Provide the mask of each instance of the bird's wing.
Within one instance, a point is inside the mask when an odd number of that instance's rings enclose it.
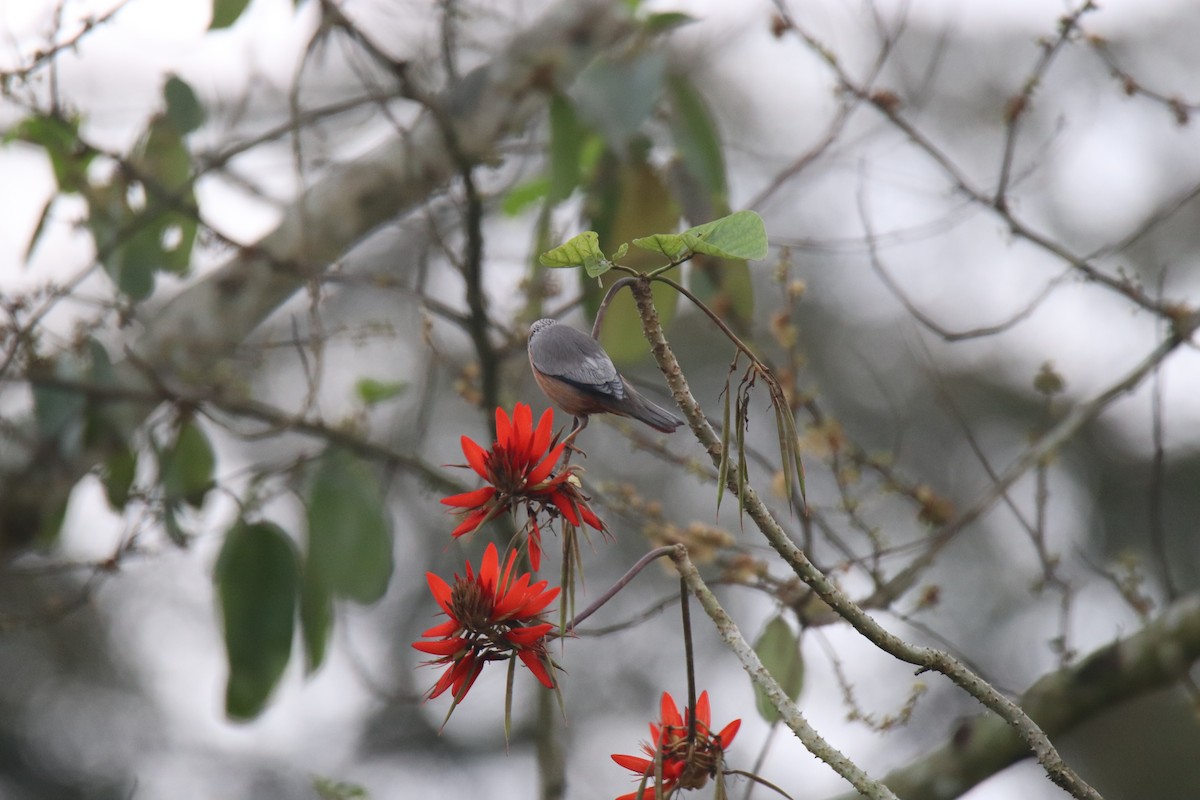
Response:
[[[570,327],[556,326],[556,330],[533,337],[530,344],[534,363],[541,372],[569,383],[583,390],[622,400],[626,394],[625,386],[610,358],[591,337]]]

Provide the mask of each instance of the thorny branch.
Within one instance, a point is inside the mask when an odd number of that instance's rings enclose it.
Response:
[[[880,649],[905,662],[941,673],[1007,722],[1035,755],[1052,781],[1081,800],[1101,800],[1100,795],[1063,760],[1044,732],[1022,709],[949,654],[930,648],[910,644],[888,631],[858,606],[835,584],[814,566],[804,553],[790,540],[748,483],[740,483],[730,477],[728,489],[738,494],[746,512],[776,551],[801,580],[807,584],[840,616]],[[692,395],[682,371],[663,334],[647,281],[642,279],[632,287],[642,319],[644,334],[679,407],[684,413],[694,434],[716,464],[722,459],[721,439],[706,420],[700,407]]]

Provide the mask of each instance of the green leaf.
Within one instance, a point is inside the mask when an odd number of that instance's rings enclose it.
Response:
[[[206,493],[214,484],[215,456],[207,436],[201,427],[190,419],[181,424],[174,443],[160,455],[159,478],[168,499],[179,499],[196,508],[202,506]]]
[[[295,620],[298,584],[297,556],[292,542],[278,526],[268,523],[251,524],[239,519],[228,533],[216,565],[215,580],[222,616],[229,671],[226,689],[226,713],[233,719],[250,720],[261,712],[290,659]]]
[[[803,685],[804,675],[804,665],[799,641],[783,617],[776,615],[766,626],[754,646],[755,651],[765,668],[779,684],[788,698],[793,702],[798,698]],[[776,723],[781,715],[763,691],[755,687],[756,702],[759,713],[769,723]]]
[[[600,249],[598,233],[592,231],[585,231],[569,240],[565,243],[541,255],[539,261],[544,266],[554,268],[583,266],[589,277],[596,277],[607,271],[611,266]]]
[[[212,0],[212,16],[209,30],[215,30],[229,27],[234,24],[249,4],[249,0]]]
[[[586,132],[577,117],[573,107],[567,98],[559,94],[551,96],[549,108],[550,136],[549,188],[547,198],[552,203],[558,203],[568,198],[579,184],[583,144],[586,138]]]
[[[683,241],[693,251],[723,258],[752,260],[765,258],[768,252],[768,241],[762,219],[755,211],[744,210],[689,229],[680,234]]]
[[[644,250],[662,254],[671,262],[677,262],[689,253],[689,249],[680,235],[672,234],[654,234],[650,236],[632,239],[632,244]]]
[[[321,580],[314,567],[314,560],[310,557],[305,560],[300,591],[300,618],[305,649],[306,672],[310,674],[316,671],[323,663],[333,622],[333,605],[331,591]]]
[[[374,602],[385,594],[392,572],[393,560],[391,519],[384,505],[374,474],[363,461],[345,450],[329,449],[321,457],[309,488],[307,507],[308,531],[308,558],[312,563],[318,580],[336,596],[345,597],[364,603]]]
[[[645,49],[622,60],[609,57],[598,58],[579,75],[571,92],[576,111],[591,127],[602,135],[612,149],[624,154],[631,139],[635,137],[655,110],[661,92],[667,61],[666,52],[660,49]]]
[[[85,148],[79,138],[79,117],[66,118],[55,115],[25,117],[11,132],[5,135],[5,142],[17,139],[42,147],[49,159],[60,191],[66,193],[81,192],[87,185],[87,171],[96,153]]]
[[[629,250],[629,243],[622,243],[614,254],[612,260],[615,262],[625,257]]]
[[[312,783],[314,790],[322,800],[366,800],[370,795],[362,786],[352,783],[336,781],[332,779],[320,776],[314,776]]]
[[[719,135],[703,98],[687,78],[673,75],[667,82],[671,104],[670,125],[673,139],[686,169],[711,195],[710,205],[724,205],[727,192],[726,169]]]
[[[136,163],[149,180],[146,187],[148,208],[133,221],[134,232],[125,255],[126,261],[132,262],[136,259],[149,259],[153,269],[159,269],[181,274],[187,271],[197,231],[196,201],[191,185],[192,171],[190,155],[181,134],[164,116],[151,123],[146,139],[136,155]]]
[[[660,34],[697,21],[697,18],[681,12],[661,12],[649,14],[642,22],[642,27],[645,33],[653,35]]]
[[[399,381],[386,382],[371,378],[362,378],[357,381],[355,385],[356,392],[361,400],[368,405],[373,405],[394,398],[403,392],[408,386],[407,382]]]
[[[501,203],[502,212],[509,216],[517,216],[529,207],[548,196],[550,188],[550,180],[544,177],[540,177],[518,185],[508,191]]]
[[[22,257],[22,261],[27,265],[44,231],[54,205],[57,200],[57,195],[52,195],[45,203],[39,216],[36,224]]]
[[[82,442],[84,426],[85,397],[80,393],[69,389],[35,385],[33,392],[35,417],[39,434],[45,439],[57,441],[59,452],[64,455],[77,452]]]
[[[170,75],[164,85],[163,93],[166,104],[166,117],[181,135],[185,135],[199,128],[205,120],[205,112],[191,86],[176,75]]]
[[[110,506],[116,510],[123,510],[128,502],[130,491],[136,475],[137,457],[133,451],[127,447],[118,450],[108,457],[103,465],[102,482],[104,487],[106,498]]]
[[[589,224],[599,232],[601,245],[612,252],[621,244],[657,231],[669,230],[678,225],[679,209],[658,171],[645,160],[633,163],[624,162],[610,151],[602,157],[589,190]],[[601,333],[601,344],[619,366],[647,358],[648,351],[638,310],[631,294],[623,291],[611,300]],[[651,291],[662,325],[669,329],[679,298],[678,293],[664,282],[653,282]],[[602,277],[600,287],[593,282],[585,282],[583,287],[586,306],[593,314],[608,287],[621,277],[616,271]],[[623,265],[636,270],[648,271],[661,265],[661,256],[633,249],[622,260]]]

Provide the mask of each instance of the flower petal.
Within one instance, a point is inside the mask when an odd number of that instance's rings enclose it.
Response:
[[[695,717],[700,724],[701,722],[706,730],[710,724],[710,703],[707,691],[703,691],[697,700],[695,708]]]
[[[540,418],[531,443],[530,450],[530,460],[536,459],[543,453],[549,445],[553,434],[553,408],[547,408]]]
[[[653,761],[640,757],[632,755],[612,754],[611,757],[614,762],[640,776],[647,774],[647,770],[653,768]]]
[[[496,489],[491,486],[486,486],[476,490],[453,495],[442,499],[441,503],[448,506],[464,508],[475,508],[483,506],[496,495]]]
[[[504,634],[504,638],[510,642],[521,647],[528,647],[534,644],[553,629],[554,625],[547,623],[519,628],[515,628],[508,631]]]
[[[506,412],[502,408],[497,407],[495,413],[495,418],[497,435],[496,444],[496,449],[505,450],[510,449],[511,438],[512,434],[512,426],[509,418]]]
[[[682,727],[683,721],[675,702],[669,694],[664,692],[662,696],[660,706],[661,722],[664,727],[669,726]]]
[[[554,688],[554,683],[543,662],[537,651],[531,650],[523,649],[517,651],[517,655],[543,685],[548,688]]]
[[[521,609],[520,618],[525,619],[537,614],[547,607],[560,593],[562,587],[553,587],[540,594],[527,602]],[[542,581],[538,586],[544,586],[548,582]]]
[[[443,638],[454,635],[462,626],[460,622],[455,619],[450,619],[445,622],[430,628],[422,633],[422,638]]]
[[[732,743],[740,727],[741,719],[736,719],[725,726],[717,736],[719,740],[722,749],[728,748]]]
[[[431,572],[427,572],[426,577],[428,585],[435,600],[444,612],[448,614],[453,620],[453,614],[450,606],[451,592],[451,588],[448,583],[439,576]]]
[[[557,464],[565,447],[565,442],[554,447],[547,456],[527,475],[526,482],[528,486],[535,486],[547,479]],[[534,455],[535,459],[540,453]]]
[[[486,549],[480,566],[479,577],[479,583],[487,589],[494,592],[498,576],[499,566],[499,560],[498,551],[494,543],[489,543]]]
[[[563,515],[572,525],[579,526],[579,519],[572,502],[562,491],[556,491],[550,495],[550,499]]]
[[[463,520],[451,533],[452,537],[455,538],[475,531],[479,528],[492,517],[497,509],[478,509],[469,513]]]
[[[541,543],[540,528],[534,519],[527,538],[528,555],[532,569],[536,572],[540,569],[541,553]]]
[[[514,435],[513,450],[519,449],[523,457],[528,451],[528,443],[533,438],[532,411],[529,405],[517,402],[514,407],[513,418],[513,431]]]
[[[604,524],[585,501],[579,504],[579,511],[582,518],[585,523],[594,529],[601,532],[605,530]]]
[[[453,685],[459,682],[465,670],[469,670],[474,661],[474,654],[469,652],[462,659],[453,663],[445,670],[428,694],[429,699],[433,699],[439,696]]]
[[[412,643],[412,647],[418,650],[432,655],[443,656],[451,656],[460,651],[467,642],[467,639],[457,638],[440,641],[431,642],[419,641]]]
[[[490,480],[487,469],[488,451],[483,448],[468,437],[464,435],[461,438],[461,445],[465,456],[472,469],[485,480]]]

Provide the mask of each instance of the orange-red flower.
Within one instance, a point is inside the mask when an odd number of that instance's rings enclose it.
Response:
[[[518,402],[510,419],[503,409],[496,408],[497,439],[490,450],[486,450],[467,436],[462,436],[461,445],[469,466],[489,484],[477,490],[446,497],[440,502],[459,509],[462,519],[451,535],[457,537],[474,531],[489,520],[524,503],[533,524],[528,541],[531,563],[536,571],[540,566],[540,532],[536,526],[537,514],[542,512],[561,517],[576,527],[585,524],[597,530],[603,530],[603,524],[589,506],[574,468],[568,467],[554,472],[567,443],[553,443],[553,410],[548,408],[534,427],[530,406]]]
[[[425,631],[421,637],[434,641],[417,641],[411,645],[418,650],[439,657],[429,663],[447,667],[428,694],[432,699],[451,689],[456,703],[462,700],[487,662],[519,658],[545,687],[553,688],[554,681],[546,666],[551,664],[544,639],[554,626],[542,620],[541,613],[559,594],[559,587],[549,588],[546,580],[531,585],[531,574],[514,575],[516,552],[510,553],[502,570],[496,545],[488,544],[477,575],[467,561],[463,578],[456,574],[453,587],[434,573],[425,574],[434,599],[450,619]]]
[[[695,739],[689,748],[688,730],[692,715],[690,708],[681,716],[673,699],[666,692],[662,695],[660,711],[661,719],[659,724],[650,723],[651,741],[643,744],[643,750],[649,757],[615,754],[611,756],[616,763],[635,773],[640,783],[646,777],[650,785],[641,790],[640,800],[653,800],[655,793],[654,783],[655,761],[661,752],[662,770],[662,797],[678,789],[692,789],[702,787],[710,777],[715,777],[725,749],[730,746],[740,726],[741,720],[734,720],[714,736],[710,727],[710,706],[707,692],[703,692],[697,700],[694,715],[696,722]],[[637,800],[640,794],[636,791],[616,798],[616,800]]]

